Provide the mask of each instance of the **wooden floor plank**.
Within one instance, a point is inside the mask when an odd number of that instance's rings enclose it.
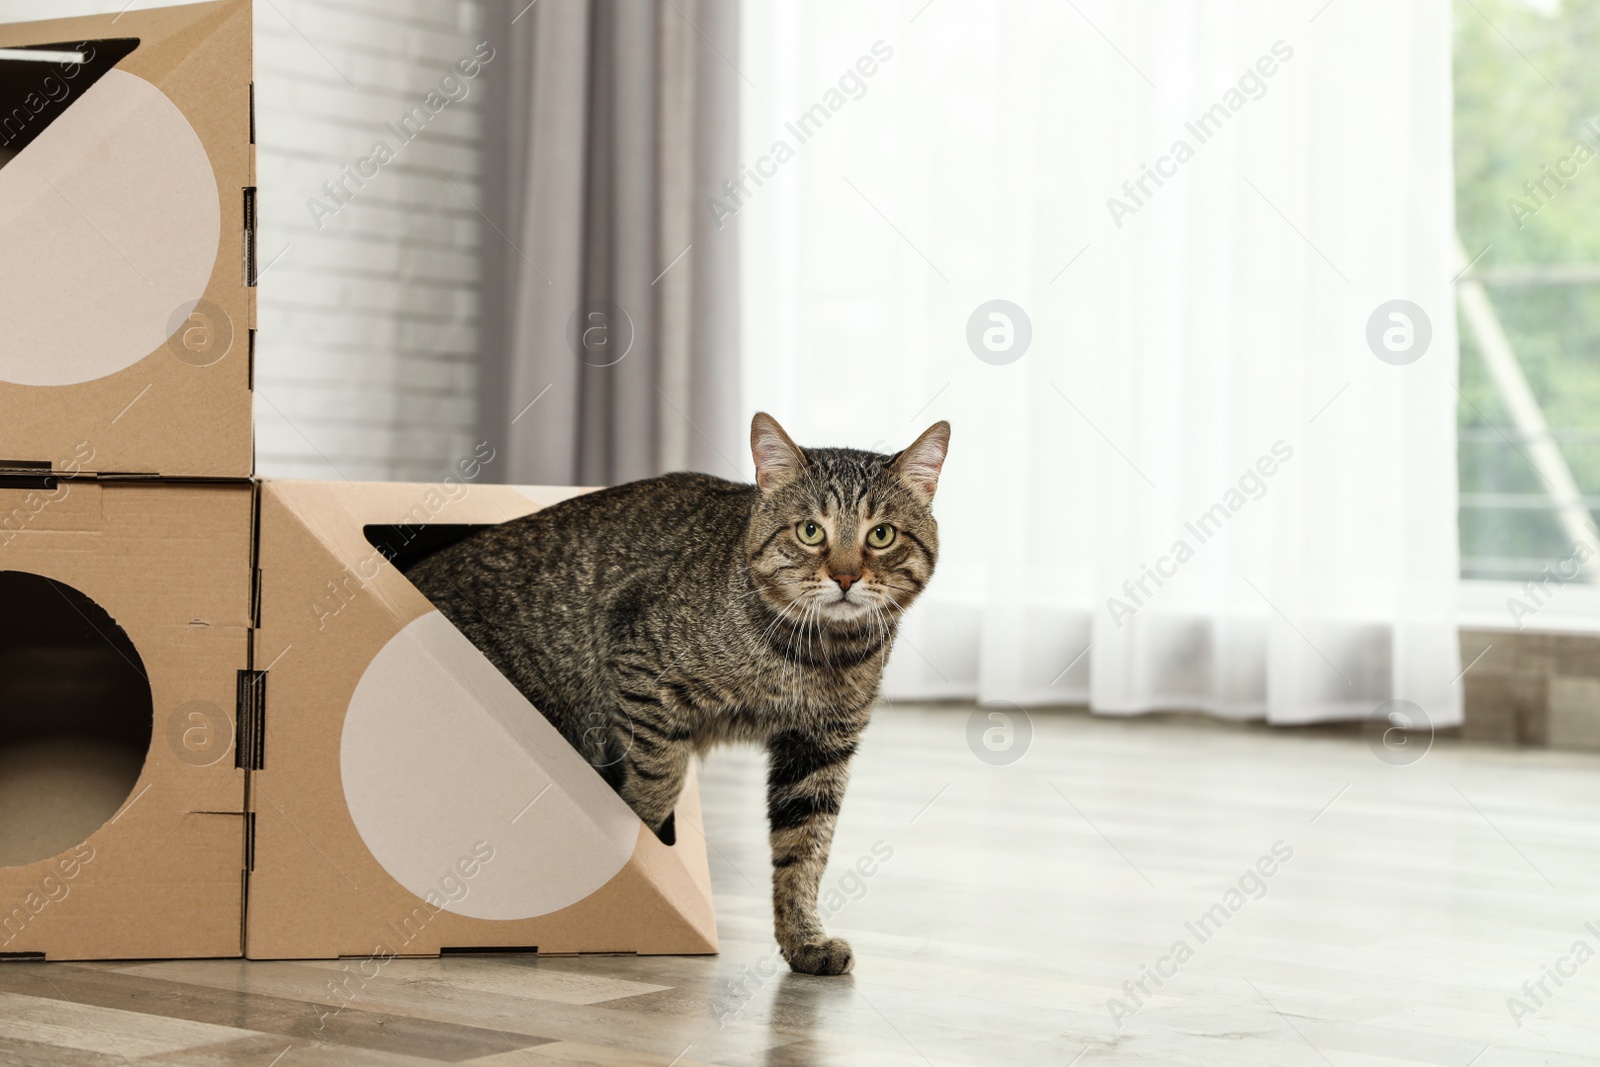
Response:
[[[520,1035],[514,1040],[497,1030],[451,1021],[438,1021],[368,1010],[364,1007],[270,995],[184,981],[184,966],[241,973],[238,962],[203,961],[175,966],[174,977],[165,977],[164,965],[124,967],[113,970],[70,965],[21,965],[0,969],[0,990],[61,998],[68,1003],[137,1012],[150,1017],[205,1023],[274,1036],[271,1043],[318,1042],[347,1048],[400,1053],[440,1062],[451,1062],[539,1043],[545,1039]],[[327,989],[309,988],[314,998]]]
[[[0,1037],[76,1051],[132,1058],[178,1050],[249,1035],[241,1029],[74,1002],[67,998],[50,998],[0,991]]]
[[[879,712],[854,771],[823,890],[835,892],[830,930],[853,941],[859,959],[853,976],[827,980],[787,974],[772,942],[762,757],[756,752],[716,752],[701,775],[722,948],[720,957],[500,957],[397,960],[338,995],[348,963],[208,961],[0,965],[0,1066],[124,1063],[103,1036],[127,1042],[129,1061],[175,1067],[369,1065],[753,1067],[1167,1064],[1409,1067],[1415,1064],[1600,1066],[1600,962],[1589,963],[1517,1021],[1507,1003],[1581,938],[1600,951],[1600,842],[1600,756],[1441,742],[1412,766],[1385,764],[1356,730],[1285,731],[1181,717],[1113,721],[1070,712],[1035,712],[1031,747],[1018,763],[997,767],[978,760],[966,743],[971,706],[896,707]],[[1279,841],[1294,852],[1268,879],[1240,881]],[[1157,987],[1149,972],[1181,940],[1193,951]],[[1221,903],[1227,917],[1202,938],[1190,926]]]

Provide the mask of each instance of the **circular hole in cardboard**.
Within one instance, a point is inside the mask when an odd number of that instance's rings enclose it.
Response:
[[[104,609],[75,588],[33,573],[0,570],[0,868],[52,858],[84,841],[116,814],[132,794],[150,748],[153,723],[152,694],[139,653],[126,633]]]

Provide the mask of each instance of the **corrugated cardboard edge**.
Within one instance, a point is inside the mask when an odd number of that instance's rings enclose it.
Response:
[[[263,598],[258,664],[283,656],[282,666],[269,669],[265,766],[252,774],[251,809],[256,815],[254,862],[246,918],[246,955],[252,958],[327,958],[371,953],[377,936],[374,921],[422,903],[385,872],[360,840],[338,785],[337,731],[360,673],[382,644],[432,607],[387,561],[332,622],[343,628],[334,644],[314,644],[307,611],[296,601],[324,579],[368,571],[375,551],[363,534],[366,525],[489,524],[507,521],[587,490],[563,487],[319,483],[264,481],[260,538]],[[429,956],[448,949],[536,948],[545,953],[621,952],[691,954],[717,952],[715,917],[696,778],[691,777],[679,806],[677,844],[669,848],[643,830],[627,865],[600,889],[567,908],[531,919],[487,920],[440,912],[396,954]],[[274,569],[300,570],[299,581]]]

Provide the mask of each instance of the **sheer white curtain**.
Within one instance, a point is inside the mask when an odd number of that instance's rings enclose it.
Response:
[[[742,245],[744,398],[773,412],[800,442],[900,448],[937,417],[955,430],[937,505],[944,547],[938,576],[908,621],[886,685],[890,696],[995,698],[1025,704],[1084,702],[1107,714],[1182,707],[1285,723],[1365,716],[1390,699],[1415,702],[1436,726],[1461,721],[1454,605],[1457,570],[1449,6],[1444,1],[1092,0],[749,3],[744,8],[741,172],[706,207],[735,227]],[[997,320],[974,312],[992,299],[1012,302]]]

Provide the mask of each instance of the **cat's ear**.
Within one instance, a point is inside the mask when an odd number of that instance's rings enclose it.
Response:
[[[947,454],[951,429],[949,422],[941,420],[928,429],[910,446],[895,456],[892,462],[893,469],[930,499],[934,496],[941,470]]]
[[[756,482],[763,491],[775,489],[793,480],[808,464],[804,452],[787,434],[774,418],[762,411],[753,417],[751,428],[751,447],[756,469]]]

